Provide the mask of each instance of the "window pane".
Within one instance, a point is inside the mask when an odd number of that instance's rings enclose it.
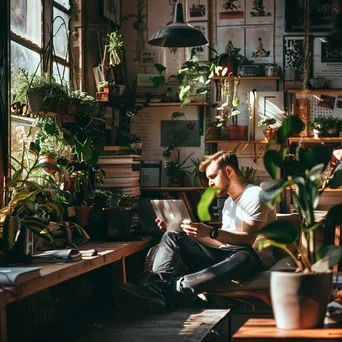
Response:
[[[18,68],[24,68],[29,74],[33,74],[35,72],[38,65],[40,61],[40,55],[37,53],[15,42],[11,41],[11,72],[12,76],[17,72]],[[39,66],[37,73],[40,74],[40,68]]]
[[[53,1],[61,5],[67,9],[70,9],[70,0],[55,0]]]
[[[65,84],[65,82],[68,86],[69,82],[70,72],[69,67],[65,67],[62,65],[58,63],[54,62],[53,65],[53,74],[57,82],[60,83]],[[62,83],[61,81],[62,78]]]
[[[54,7],[53,10],[54,23],[53,28],[53,35],[54,33],[53,43],[56,55],[60,57],[68,60],[68,56],[66,55],[68,46],[68,36],[69,20],[69,16],[63,12]]]
[[[42,24],[41,15],[42,9],[41,4],[41,0],[11,0],[11,30],[15,33],[31,41],[41,47],[41,22]]]

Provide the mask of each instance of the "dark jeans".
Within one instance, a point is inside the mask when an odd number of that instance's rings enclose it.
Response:
[[[158,274],[161,279],[166,282],[171,283],[175,276],[181,261],[186,266],[188,273],[181,278],[182,289],[187,288],[195,292],[200,292],[205,290],[208,284],[223,277],[226,279],[235,280],[241,279],[263,270],[263,266],[259,257],[252,247],[238,246],[231,246],[224,248],[217,248],[205,246],[200,243],[196,240],[181,232],[172,231],[168,231],[164,233],[154,260],[152,269],[153,273]]]

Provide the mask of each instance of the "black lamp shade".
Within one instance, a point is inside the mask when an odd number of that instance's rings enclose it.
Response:
[[[327,41],[331,46],[336,47],[342,47],[342,13],[338,13],[334,16],[333,27],[333,28],[331,32],[327,37]]]
[[[159,46],[164,47],[191,47],[204,45],[208,43],[208,41],[200,30],[195,28],[190,25],[184,23],[182,4],[176,3],[174,15],[173,23],[161,29],[155,31],[152,35],[148,42],[151,45]]]

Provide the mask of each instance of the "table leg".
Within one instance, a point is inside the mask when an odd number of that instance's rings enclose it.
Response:
[[[7,342],[7,317],[6,308],[6,304],[2,303],[0,305],[0,341],[3,342]]]
[[[228,318],[228,342],[231,342],[232,340],[232,323],[231,312],[229,312],[228,315],[227,320]]]

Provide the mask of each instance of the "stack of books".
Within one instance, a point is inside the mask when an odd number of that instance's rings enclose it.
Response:
[[[143,104],[149,102],[155,103],[162,102],[163,95],[164,91],[163,87],[158,88],[153,86],[152,78],[156,76],[160,76],[157,74],[138,74],[137,78],[136,91],[136,103],[140,103]]]
[[[120,188],[124,194],[129,195],[133,197],[140,197],[140,181],[141,159],[141,155],[131,154],[127,154],[125,155],[121,154],[111,153],[107,150],[106,154],[99,157],[98,163],[105,172],[105,177],[103,183],[104,184],[98,183],[96,187],[107,188]]]

